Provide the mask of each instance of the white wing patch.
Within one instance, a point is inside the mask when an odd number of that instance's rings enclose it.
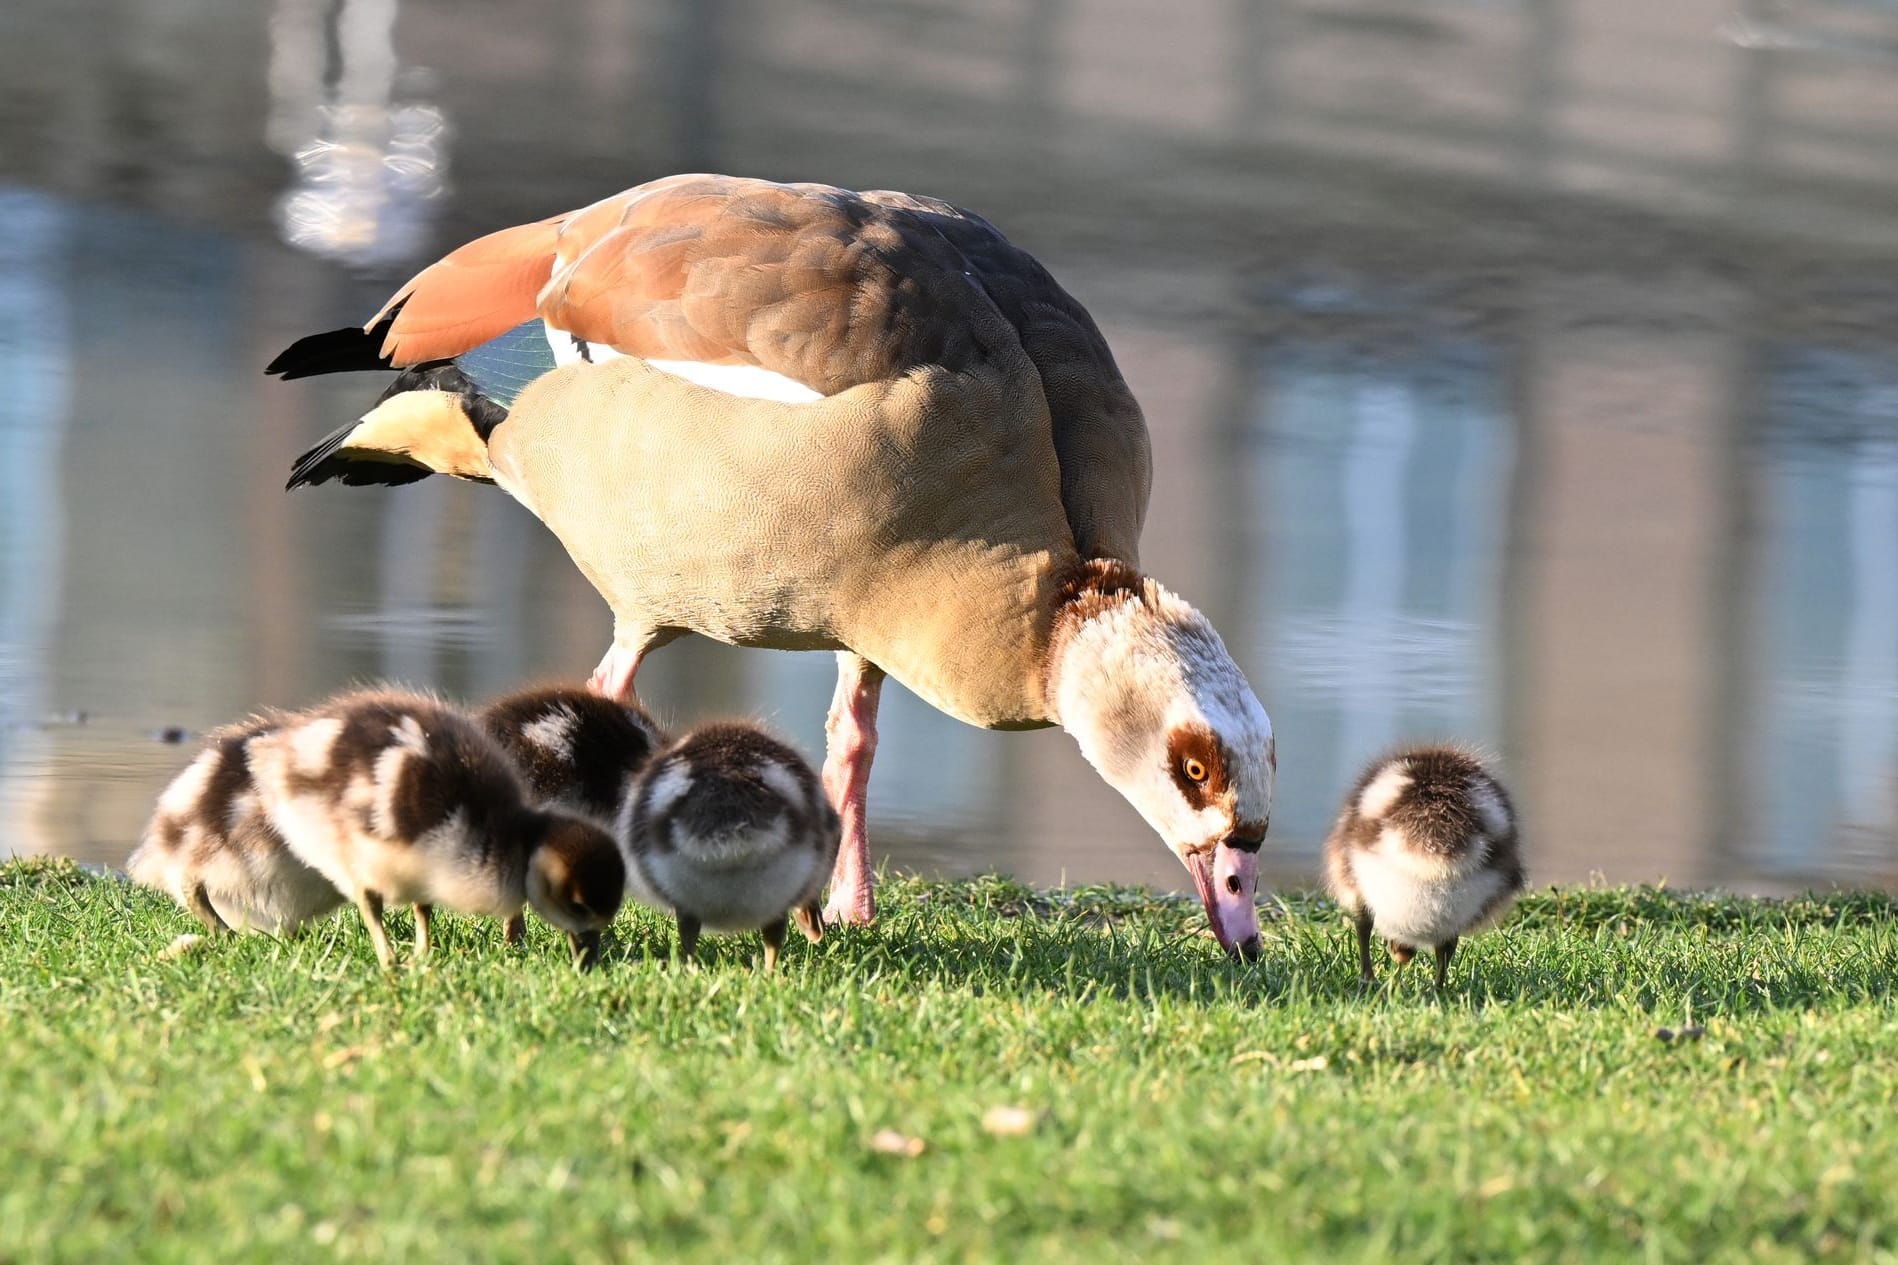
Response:
[[[207,786],[212,771],[221,755],[215,747],[204,751],[173,780],[159,799],[158,807],[161,812],[175,816],[184,816],[189,814]]]
[[[710,364],[692,361],[653,360],[648,362],[653,367],[708,388],[733,396],[771,400],[789,403],[811,402],[824,398],[820,393],[786,376],[751,365]]]
[[[293,765],[296,771],[305,774],[319,774],[329,767],[331,751],[344,726],[343,720],[331,717],[311,721],[292,731],[289,740]]]
[[[654,359],[645,362],[657,369],[727,395],[792,403],[812,402],[824,398],[820,393],[789,377],[752,365],[716,364],[695,361]],[[546,337],[557,365],[562,367],[579,362],[604,363],[621,357],[624,353],[609,345],[597,342],[582,343],[571,334],[543,321]]]
[[[374,784],[371,818],[376,833],[386,839],[397,838],[395,805],[405,765],[415,755],[406,743],[399,740],[396,744],[386,747],[378,756],[374,766],[373,780]]]
[[[520,735],[528,742],[562,759],[571,759],[573,735],[579,720],[571,709],[563,706],[524,726]]]
[[[417,718],[411,714],[405,714],[390,730],[391,736],[400,746],[419,755],[427,756],[428,750],[426,734]]]
[[[1364,788],[1357,806],[1359,815],[1370,820],[1379,820],[1388,813],[1413,781],[1402,762],[1393,762],[1382,769]]]
[[[788,804],[799,808],[808,807],[806,795],[802,785],[788,768],[775,761],[767,761],[759,767],[760,779]]]
[[[588,344],[588,356],[582,357],[579,341],[568,332],[557,328],[542,320],[545,336],[558,366],[563,367],[580,362],[584,359],[596,359],[592,345]],[[617,352],[610,348],[598,348],[598,352],[617,357]],[[560,270],[557,261],[556,276]]]
[[[654,818],[665,815],[681,797],[691,790],[693,783],[693,771],[685,761],[675,761],[663,768],[650,786],[645,809]]]

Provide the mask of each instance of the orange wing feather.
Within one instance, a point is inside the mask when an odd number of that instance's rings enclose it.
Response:
[[[371,330],[394,311],[395,316],[381,350],[397,368],[456,356],[502,334],[536,315],[536,297],[551,275],[562,217],[554,218],[501,230],[462,246],[415,276],[364,327]]]

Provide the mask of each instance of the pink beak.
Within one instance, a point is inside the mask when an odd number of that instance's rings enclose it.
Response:
[[[1183,857],[1211,923],[1216,939],[1229,955],[1248,961],[1256,960],[1263,951],[1255,902],[1257,883],[1258,859],[1256,851],[1243,851],[1223,842],[1210,851],[1189,852]]]

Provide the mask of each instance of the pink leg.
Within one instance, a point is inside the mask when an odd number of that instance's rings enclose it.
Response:
[[[872,874],[868,850],[866,808],[867,788],[876,746],[876,713],[885,672],[856,654],[841,651],[838,656],[839,679],[826,727],[828,741],[823,783],[842,820],[842,839],[824,915],[827,924],[862,925],[872,922],[875,911]]]
[[[623,702],[638,704],[633,680],[644,656],[644,648],[627,647],[615,640],[589,680],[589,686],[595,693]]]
[[[632,679],[649,653],[658,649],[679,634],[646,633],[636,638],[628,638],[621,632],[613,634],[613,642],[586,684],[595,693],[639,707],[641,698],[632,687]]]

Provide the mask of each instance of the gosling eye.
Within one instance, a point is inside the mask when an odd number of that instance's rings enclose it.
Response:
[[[1195,757],[1187,756],[1182,759],[1180,767],[1182,774],[1190,781],[1196,784],[1204,783],[1208,776],[1208,771],[1204,763]]]

